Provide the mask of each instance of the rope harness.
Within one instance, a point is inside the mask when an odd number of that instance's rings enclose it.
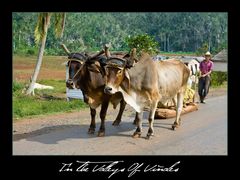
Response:
[[[71,54],[68,58],[70,59],[68,62],[68,66],[71,67],[71,65],[72,61],[73,61],[77,62],[81,64],[81,66],[78,70],[74,75],[72,78],[67,78],[70,80],[74,79],[76,76],[80,71],[82,69],[82,65],[86,62],[88,58],[84,55],[79,53],[75,53]],[[81,59],[79,56],[79,55],[82,57]]]

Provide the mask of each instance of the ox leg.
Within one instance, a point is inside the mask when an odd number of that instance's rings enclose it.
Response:
[[[173,98],[172,99],[175,109],[177,106],[177,105],[175,97]]]
[[[183,105],[183,103],[184,93],[178,93],[177,95],[177,99],[176,114],[176,118],[174,124],[173,123],[172,128],[174,131],[176,127],[177,129],[180,125],[181,120],[180,117],[182,111]]]
[[[117,126],[120,124],[123,112],[126,106],[126,103],[123,98],[120,103],[120,107],[119,112],[117,116],[115,121],[114,121],[112,125]]]
[[[100,137],[105,136],[105,119],[109,103],[109,101],[105,102],[103,102],[101,108],[100,115],[101,123],[100,128],[98,132],[98,136]]]
[[[152,137],[154,133],[153,125],[155,113],[157,106],[158,102],[156,101],[155,101],[151,104],[150,108],[149,117],[148,119],[149,123],[149,127],[148,132],[146,138],[146,139],[150,139],[151,135]]]
[[[142,120],[143,112],[141,109],[141,112],[137,113],[136,114],[138,120],[137,123],[137,128],[133,134],[133,136],[131,137],[135,138],[139,138],[141,136],[142,128]]]
[[[138,125],[139,120],[139,116],[137,112],[136,113],[135,118],[133,124],[134,125]]]
[[[96,126],[95,120],[96,114],[96,109],[94,109],[90,108],[91,118],[91,122],[90,127],[88,131],[89,134],[94,134]]]

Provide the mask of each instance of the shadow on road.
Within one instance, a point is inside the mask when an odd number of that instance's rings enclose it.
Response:
[[[76,124],[68,125],[60,125],[45,127],[42,128],[28,133],[16,134],[13,135],[13,141],[18,141],[22,139],[25,139],[29,141],[35,141],[40,142],[46,144],[56,144],[60,141],[68,139],[82,139],[99,138],[103,138],[101,137],[97,137],[98,130],[100,126],[100,122],[96,122],[96,129],[94,134],[88,134],[87,131],[88,131],[89,125],[85,124],[81,124],[77,125]],[[129,131],[134,131],[136,128],[136,126],[132,124],[132,121],[130,122],[123,121],[119,126],[112,126],[112,121],[106,121],[105,124],[106,131],[105,132],[105,137],[112,136],[116,136],[131,137],[132,133],[132,132]],[[171,127],[172,123],[169,122],[169,120],[155,120],[154,125],[155,128],[162,128],[170,130],[172,130]],[[145,119],[143,123],[143,128],[148,128],[148,121]],[[129,134],[127,133],[125,132],[129,132]]]
[[[90,125],[61,125],[46,127],[33,131],[29,133],[19,134],[14,134],[13,137],[13,141],[17,141],[22,139],[26,139],[28,141],[37,141],[46,144],[56,144],[60,141],[68,139],[80,139],[99,138],[103,138],[101,137],[97,137],[98,130],[100,126],[100,122],[99,122],[97,123],[96,124],[96,129],[94,134],[89,134],[87,133],[89,126]],[[110,136],[116,135],[116,134],[125,132],[130,131],[135,129],[135,125],[132,124],[132,122],[123,122],[118,126],[112,126],[112,122],[109,121],[105,123],[105,129],[106,127],[105,133],[105,137]]]
[[[171,130],[173,129],[171,128],[173,123],[167,123],[165,122],[170,120],[155,120],[154,123],[154,128],[161,128]],[[142,124],[143,127],[147,127],[148,129],[149,125],[148,123],[142,123]],[[173,122],[175,121],[171,121],[169,122]],[[159,121],[164,121],[162,122]]]
[[[46,127],[32,131],[28,133],[16,134],[13,135],[13,141],[17,141],[19,140],[33,137],[45,134],[48,134],[54,131],[62,130],[68,128],[72,128],[76,127],[75,128],[80,126],[81,125],[58,125],[56,126],[52,126]],[[86,126],[87,128],[87,125],[82,125],[82,126]]]

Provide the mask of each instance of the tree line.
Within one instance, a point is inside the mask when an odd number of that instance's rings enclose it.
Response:
[[[128,51],[127,39],[138,34],[147,34],[152,37],[157,41],[159,45],[158,50],[166,52],[174,52],[178,51],[187,52],[196,52],[204,46],[207,46],[211,52],[217,52],[222,49],[227,47],[227,13],[207,12],[209,13],[191,12],[178,12],[161,13],[157,12],[139,13],[119,13],[103,13],[84,12],[80,13],[66,13],[65,29],[62,38],[56,38],[54,35],[54,25],[50,26],[46,43],[45,53],[51,55],[65,55],[59,44],[64,43],[72,51],[78,52],[83,51],[95,51],[99,50],[107,43],[111,43],[113,51]],[[37,54],[38,48],[34,40],[34,32],[38,18],[38,13],[19,13],[15,12],[12,16],[13,44],[13,53]]]

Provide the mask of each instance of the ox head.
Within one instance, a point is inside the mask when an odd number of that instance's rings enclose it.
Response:
[[[104,92],[107,94],[114,94],[119,91],[119,88],[121,84],[126,83],[125,86],[125,87],[129,88],[130,84],[130,80],[129,75],[127,71],[127,68],[130,68],[134,66],[134,62],[135,63],[138,61],[136,57],[136,48],[133,48],[130,53],[131,54],[127,54],[121,58],[117,57],[111,57],[108,47],[105,46],[105,52],[106,56],[108,59],[106,63],[106,65],[104,69],[105,81],[105,85]]]
[[[83,74],[84,75],[89,72],[101,73],[102,72],[100,62],[102,58],[102,57],[99,56],[105,52],[103,50],[93,56],[90,56],[85,53],[84,54],[78,53],[73,53],[69,55],[68,68],[69,66],[69,77],[66,83],[66,86],[71,89],[78,88],[76,89],[81,89],[80,85],[81,77],[84,78]]]
[[[116,58],[110,58],[109,60],[108,58],[107,64],[105,67],[105,85],[104,92],[108,94],[114,94],[119,91],[119,88],[122,83],[127,83],[125,84],[129,89],[130,79],[127,70],[127,68],[130,68],[129,64],[126,59]]]
[[[72,89],[76,88],[76,77],[78,74],[82,66],[88,58],[88,56],[87,54],[77,53],[71,53],[68,58],[69,59],[68,64],[69,69],[68,70],[69,76],[66,82],[66,86],[70,89]]]
[[[127,88],[124,90],[128,90],[130,86],[130,79],[127,68],[128,69],[129,69],[134,66],[134,64],[138,62],[138,60],[136,56],[136,48],[133,48],[130,53],[130,54],[125,55],[123,58],[109,58],[107,62],[107,64],[105,68],[105,87],[104,92],[108,94],[113,94],[119,91],[120,84],[121,85],[123,85],[123,88]]]

